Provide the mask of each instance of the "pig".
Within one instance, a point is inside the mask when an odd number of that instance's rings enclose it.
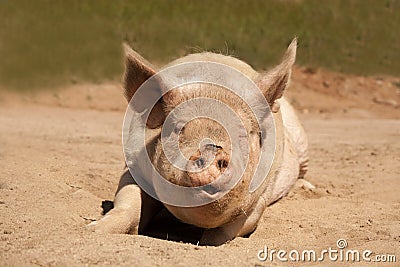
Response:
[[[296,182],[302,180],[304,184],[313,187],[304,178],[308,164],[308,146],[306,134],[293,108],[283,95],[289,85],[292,69],[296,56],[297,42],[296,37],[288,47],[281,62],[277,66],[266,72],[257,72],[248,64],[234,57],[207,52],[191,54],[174,61],[166,66],[173,66],[187,62],[203,61],[223,64],[235,69],[244,74],[257,85],[268,107],[260,107],[275,120],[275,152],[271,166],[262,183],[253,193],[249,191],[250,182],[257,166],[260,153],[264,142],[260,132],[261,131],[248,107],[233,93],[210,84],[192,85],[172,90],[162,96],[152,109],[146,122],[146,129],[149,134],[146,140],[146,149],[153,164],[162,177],[174,184],[186,187],[195,187],[205,185],[215,180],[223,174],[233,171],[230,139],[225,129],[215,121],[200,117],[187,122],[179,133],[179,144],[183,155],[192,161],[187,171],[173,167],[165,155],[160,137],[164,122],[169,113],[182,103],[196,97],[205,97],[217,100],[229,106],[243,120],[248,140],[249,161],[237,184],[226,194],[208,204],[192,207],[185,207],[170,205],[152,197],[139,187],[128,170],[121,177],[114,200],[114,207],[103,218],[88,225],[94,232],[139,234],[144,231],[161,209],[165,208],[180,221],[204,229],[198,244],[205,245],[221,245],[237,237],[245,236],[253,232],[267,207],[286,195]],[[156,68],[125,44],[126,65],[124,81],[125,98],[130,101],[140,86],[157,73]],[[212,156],[208,166],[203,160],[208,152]],[[198,145],[205,138],[210,138],[214,143]]]

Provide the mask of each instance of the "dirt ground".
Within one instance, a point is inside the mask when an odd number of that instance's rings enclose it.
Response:
[[[0,266],[79,266],[83,265],[170,266],[291,266],[316,265],[302,262],[282,262],[275,258],[264,262],[257,259],[258,252],[266,246],[271,250],[314,250],[318,253],[327,248],[337,249],[337,239],[346,239],[348,245],[345,249],[371,250],[373,255],[396,255],[397,263],[358,262],[355,266],[400,266],[400,79],[388,77],[358,77],[305,68],[296,68],[288,97],[298,110],[309,137],[311,162],[306,178],[317,187],[313,190],[297,188],[286,197],[267,209],[256,232],[248,238],[240,238],[219,247],[204,247],[171,241],[143,236],[97,234],[86,231],[84,226],[92,220],[100,218],[101,200],[112,199],[120,176],[124,167],[121,140],[121,129],[125,106],[119,83],[75,85],[62,89],[20,94],[0,92]],[[321,266],[348,265],[347,261],[332,263],[326,256]]]

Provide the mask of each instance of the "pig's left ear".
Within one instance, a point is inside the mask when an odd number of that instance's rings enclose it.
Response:
[[[261,74],[259,78],[256,81],[257,86],[260,88],[266,99],[270,105],[272,111],[276,113],[279,109],[279,104],[275,101],[282,97],[285,89],[288,87],[290,81],[291,71],[293,65],[295,61],[297,44],[297,40],[298,39],[294,38],[287,50],[285,54],[281,63],[277,66],[265,74]]]
[[[124,90],[124,93],[127,100],[129,102],[140,86],[151,77],[156,74],[155,68],[146,60],[133,50],[126,44],[124,44],[125,58]],[[165,121],[165,114],[163,110],[163,101],[161,97],[151,111],[146,122],[146,126],[150,128],[157,128]],[[161,96],[161,88],[158,86],[152,86],[141,96],[137,96],[142,99],[136,99],[134,106],[132,108],[138,112],[142,112],[148,108],[146,99],[146,96],[153,96],[151,97],[147,97],[153,99]]]

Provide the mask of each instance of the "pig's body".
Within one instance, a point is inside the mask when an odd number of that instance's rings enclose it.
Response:
[[[303,178],[307,170],[308,162],[308,146],[307,137],[303,128],[293,108],[285,98],[281,98],[279,101],[280,107],[280,114],[275,115],[275,120],[282,120],[283,128],[283,146],[284,146],[281,165],[277,177],[267,188],[265,195],[268,205],[276,201],[288,193],[298,178]],[[280,115],[281,118],[276,118]]]
[[[266,207],[287,194],[298,178],[303,178],[306,171],[308,161],[307,150],[307,138],[299,120],[290,104],[282,96],[283,92],[274,93],[269,95],[280,95],[270,101],[275,124],[276,137],[275,156],[269,172],[262,185],[254,193],[246,192],[241,188],[237,189],[224,201],[232,206],[242,210],[233,217],[221,215],[221,219],[209,225],[202,222],[210,219],[204,217],[211,208],[184,208],[165,205],[176,217],[184,222],[207,228],[199,243],[211,245],[219,245],[236,237],[248,234],[254,230]],[[93,223],[89,226],[100,232],[119,233],[135,233],[143,231],[153,218],[163,207],[161,203],[140,190],[127,172],[121,179],[114,201],[114,208],[100,220]],[[247,64],[235,58],[212,53],[201,53],[186,56],[171,63],[170,66],[186,62],[198,61],[217,62],[236,69],[257,83],[260,75]],[[155,166],[163,159],[159,151],[161,127],[149,127],[146,141],[148,154]],[[295,44],[288,51],[284,63],[291,66],[294,62]],[[143,59],[136,60],[137,54],[129,49],[131,56],[135,57],[134,70],[146,68]],[[284,83],[285,89],[290,76],[290,68]],[[268,74],[271,76],[280,74],[283,70],[277,68],[276,73]],[[135,80],[146,80],[136,73]],[[249,203],[241,206],[240,199]],[[230,201],[229,197],[236,200],[239,198],[239,202]],[[274,87],[276,83],[272,83],[268,87]],[[134,94],[127,91],[128,96]],[[267,91],[266,98],[269,96]]]

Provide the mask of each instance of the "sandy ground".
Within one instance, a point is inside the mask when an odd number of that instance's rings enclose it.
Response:
[[[297,107],[309,137],[311,163],[306,178],[316,186],[315,190],[296,189],[283,199],[267,209],[256,232],[248,238],[239,238],[220,247],[204,247],[167,240],[167,235],[160,239],[143,236],[119,235],[101,235],[86,231],[83,227],[92,220],[100,218],[102,200],[112,198],[124,166],[121,142],[121,129],[125,104],[118,84],[76,85],[61,90],[22,94],[0,93],[0,266],[77,266],[86,265],[173,266],[274,266],[278,265],[293,266],[293,262],[283,263],[276,258],[262,262],[257,259],[257,253],[266,246],[270,249],[296,250],[300,251],[313,249],[318,253],[330,247],[337,249],[336,241],[342,237],[348,244],[346,249],[371,250],[373,254],[396,255],[397,263],[355,263],[360,266],[400,266],[400,107],[400,79],[384,77],[365,78],[298,68],[288,95],[290,100]],[[334,264],[326,256],[321,265],[328,266]],[[296,266],[309,265],[300,261]]]

